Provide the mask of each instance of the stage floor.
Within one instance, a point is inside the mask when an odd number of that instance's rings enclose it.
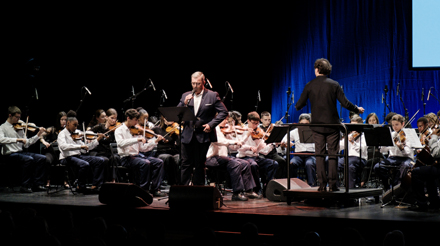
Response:
[[[331,203],[324,200],[315,200],[311,203],[304,201],[294,201],[289,205],[285,202],[276,202],[263,199],[244,201],[231,201],[231,194],[227,193],[223,197],[224,206],[219,209],[204,211],[186,211],[170,209],[167,203],[168,198],[154,199],[152,205],[134,208],[116,207],[100,203],[98,194],[92,195],[74,194],[69,190],[62,190],[56,193],[36,192],[30,194],[15,192],[0,192],[0,209],[17,212],[21,209],[27,207],[34,208],[44,215],[50,217],[57,208],[66,208],[72,210],[77,221],[87,221],[93,217],[101,216],[112,222],[144,227],[151,222],[162,225],[168,233],[176,238],[181,238],[191,234],[193,225],[201,221],[211,228],[224,238],[229,238],[233,235],[239,233],[243,224],[249,222],[256,224],[260,234],[270,242],[273,238],[292,237],[298,238],[304,233],[311,230],[316,231],[325,238],[328,246],[340,239],[342,229],[351,227],[359,230],[372,245],[383,237],[388,231],[399,229],[407,235],[408,242],[416,242],[420,245],[418,237],[435,231],[440,224],[440,212],[414,212],[403,206],[399,207],[392,205],[381,207],[382,203],[375,203],[373,196],[358,199],[350,206]]]

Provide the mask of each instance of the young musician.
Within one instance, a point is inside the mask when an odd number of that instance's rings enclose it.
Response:
[[[244,159],[250,162],[251,165],[258,165],[259,173],[260,175],[254,175],[254,178],[256,186],[254,190],[257,194],[261,192],[264,194],[267,183],[274,178],[274,176],[278,168],[278,162],[273,160],[262,158],[258,155],[261,154],[266,155],[275,148],[276,144],[272,143],[267,145],[263,140],[264,134],[263,130],[258,127],[260,120],[260,115],[254,111],[249,113],[247,118],[248,126],[253,132],[247,132],[246,138],[244,136],[243,144],[238,150],[237,157]],[[261,187],[259,179],[261,175],[263,186]]]
[[[138,107],[136,110],[140,113],[139,122],[144,123],[144,121],[146,122],[146,126],[150,129],[154,128],[155,125],[151,122],[149,120],[150,116],[149,118],[149,113],[144,109],[142,107]]]
[[[172,121],[167,121],[161,114],[159,125],[151,129],[157,134],[163,136],[164,140],[157,142],[157,148],[155,157],[163,160],[164,164],[165,174],[165,178],[169,185],[175,185],[179,184],[180,176],[179,167],[178,169],[179,157],[178,141],[179,133],[179,124]]]
[[[392,136],[395,146],[381,146],[381,153],[389,153],[388,157],[374,166],[375,174],[381,179],[384,186],[384,190],[388,190],[390,188],[388,183],[388,179],[390,175],[390,170],[387,166],[396,166],[397,168],[392,178],[391,183],[394,186],[398,184],[403,176],[406,175],[407,170],[411,165],[414,158],[414,152],[409,141],[406,141],[406,138],[403,129],[405,125],[405,121],[403,116],[399,114],[395,114],[391,120],[391,124],[393,129]]]
[[[103,109],[100,109],[96,110],[91,120],[87,126],[87,129],[85,130],[89,130],[96,125],[101,123],[105,123],[107,119],[107,117],[105,111]]]
[[[103,134],[98,134],[97,138],[89,143],[85,144],[83,139],[75,139],[75,135],[78,125],[78,121],[76,117],[76,113],[70,110],[67,114],[67,122],[66,126],[58,135],[57,140],[60,152],[60,162],[64,165],[75,166],[79,168],[78,173],[78,183],[77,192],[86,194],[87,193],[94,193],[98,192],[100,187],[104,181],[104,169],[108,164],[108,159],[96,156],[86,155],[88,151],[93,149],[98,145],[100,140],[104,137]],[[91,169],[93,175],[91,191],[86,189],[86,183],[89,169]]]
[[[285,158],[281,157],[278,153],[276,148],[274,148],[269,154],[265,155],[263,155],[265,159],[266,158],[271,159],[277,161],[277,162],[279,166],[276,173],[275,174],[274,178],[286,178],[286,170],[287,166]],[[261,114],[261,123],[259,127],[265,132],[269,134],[270,134],[271,129],[272,130],[274,126],[275,125],[271,123],[271,115],[268,111],[263,111]]]
[[[27,148],[38,141],[40,136],[47,130],[41,127],[36,135],[28,139],[23,128],[14,128],[14,125],[18,124],[21,116],[21,110],[15,106],[8,107],[8,117],[5,123],[0,126],[0,143],[2,148],[1,153],[6,161],[10,163],[19,163],[22,167],[22,180],[20,190],[20,192],[26,193],[30,193],[34,191],[45,191],[44,183],[47,181],[46,175],[47,171],[46,160],[46,156],[26,151],[23,148]]]
[[[365,121],[366,124],[379,124],[379,120],[377,114],[373,112],[373,113],[368,114]]]
[[[222,129],[227,129],[226,123],[229,121],[226,117],[216,128],[217,142],[212,142],[207,153],[206,167],[215,167],[220,166],[226,169],[230,176],[233,193],[231,200],[236,201],[245,201],[249,198],[260,198],[260,196],[253,191],[256,185],[251,170],[250,163],[241,158],[228,157],[228,150],[227,146],[232,145],[236,145],[241,146],[242,144],[240,140],[231,140],[226,138],[224,134],[230,134],[222,132]],[[245,194],[241,193],[245,190]]]
[[[166,196],[160,190],[160,185],[163,179],[164,171],[163,161],[157,158],[148,158],[139,152],[146,152],[152,149],[157,143],[164,138],[158,134],[158,138],[153,138],[147,141],[146,138],[141,135],[133,134],[130,132],[130,128],[135,127],[138,122],[140,114],[136,109],[128,109],[125,113],[126,121],[119,127],[115,131],[115,137],[118,147],[118,153],[121,158],[121,164],[126,167],[135,170],[139,173],[139,186],[143,189],[151,193],[153,196],[157,197]]]
[[[316,185],[316,159],[314,155],[294,155],[290,160],[290,169],[293,177],[297,177],[297,168],[304,165],[307,179],[307,183],[311,186]],[[290,141],[294,142],[295,148],[295,153],[309,153],[307,154],[315,153],[315,143],[303,143],[300,141],[299,130],[297,127],[290,132]],[[298,124],[310,124],[311,119],[310,114],[303,113],[299,117]],[[287,145],[287,135],[282,139],[282,144]]]
[[[60,152],[58,146],[57,140],[59,132],[60,132],[65,128],[67,120],[67,114],[63,111],[58,113],[56,121],[54,126],[48,127],[46,132],[45,132],[40,136],[40,140],[44,147],[41,151],[46,157],[47,163],[49,167],[59,162],[59,158]],[[49,178],[50,171],[48,174],[48,179],[46,187],[49,187],[50,183],[50,176]],[[70,188],[66,180],[64,183],[65,188]]]
[[[411,172],[411,185],[413,197],[415,198],[415,202],[410,208],[411,210],[422,211],[433,210],[437,210],[440,208],[440,204],[439,195],[437,187],[437,181],[440,176],[440,167],[436,164],[440,163],[440,145],[439,136],[440,130],[436,128],[430,136],[427,145],[429,148],[429,152],[437,163],[425,163],[425,165],[420,165],[414,168]],[[425,193],[425,188],[428,195],[427,197]]]
[[[354,131],[348,134],[348,157],[349,179],[349,188],[353,188],[357,185],[360,185],[361,179],[361,174],[363,169],[366,164],[368,156],[367,146],[364,134]],[[338,161],[338,167],[340,172],[344,172],[345,158],[341,156]],[[359,116],[355,116],[351,118],[351,123],[358,124],[362,124],[363,120]],[[340,141],[340,150],[345,149],[345,140],[343,137]]]
[[[439,128],[440,122],[439,123],[439,118],[437,117],[435,113],[431,112],[432,113],[429,113],[425,116],[428,120],[428,124],[431,129],[435,129]]]
[[[122,124],[117,121],[118,113],[114,108],[110,108],[105,112],[107,121],[99,123],[92,127],[91,130],[96,133],[100,133],[105,134],[103,138],[99,141],[99,145],[93,150],[98,156],[103,156],[107,158],[111,157],[110,143],[115,143],[116,141],[114,135],[114,130]]]

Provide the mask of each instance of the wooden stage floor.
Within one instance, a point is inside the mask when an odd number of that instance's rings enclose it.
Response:
[[[167,237],[168,245],[175,245],[180,239],[192,236],[195,229],[201,225],[207,226],[215,231],[222,243],[233,245],[227,241],[234,241],[241,230],[241,226],[247,222],[251,222],[256,225],[263,241],[267,241],[271,245],[278,245],[279,241],[299,242],[307,231],[317,231],[323,239],[323,245],[337,245],[341,239],[345,228],[354,228],[362,234],[369,245],[379,245],[387,232],[394,230],[401,230],[406,235],[407,245],[424,245],[422,241],[430,242],[431,236],[437,238],[435,232],[440,224],[440,212],[415,212],[403,207],[397,207],[392,205],[381,207],[382,203],[375,203],[373,198],[369,197],[359,199],[350,206],[341,206],[321,200],[310,203],[303,201],[294,201],[289,205],[285,202],[275,202],[264,199],[244,201],[231,201],[231,193],[223,195],[224,206],[219,209],[203,211],[184,211],[177,209],[170,209],[167,203],[168,198],[160,199],[154,198],[153,203],[148,206],[134,208],[126,207],[116,207],[100,203],[98,194],[92,195],[72,194],[70,190],[63,190],[56,193],[36,192],[28,194],[16,192],[0,192],[0,209],[17,213],[23,208],[30,207],[35,209],[42,215],[48,218],[49,223],[53,220],[58,209],[71,209],[77,224],[87,223],[90,219],[99,216],[104,218],[111,223],[119,223],[129,227],[148,228],[154,227],[163,229],[161,233]]]

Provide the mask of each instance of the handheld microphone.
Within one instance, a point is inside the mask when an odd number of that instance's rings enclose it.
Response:
[[[150,83],[153,88],[154,91],[156,91],[156,89],[151,79],[149,79]]]
[[[87,91],[89,94],[90,96],[91,94],[91,93],[88,88],[84,86],[84,87]]]
[[[166,100],[167,98],[167,96],[164,90],[162,88],[162,92],[165,98]]]
[[[193,89],[192,91],[192,95],[194,98],[195,90],[196,89]],[[191,100],[192,99],[189,99],[186,105],[187,106],[188,106]]]
[[[227,80],[226,83],[227,83],[229,88],[231,91],[231,93],[235,93],[234,92],[229,82]]]
[[[431,92],[431,90],[432,86],[429,90],[428,94],[427,101],[429,101],[429,99]]]
[[[213,89],[212,85],[209,80],[209,79],[206,78],[206,80],[209,85],[211,89]]]

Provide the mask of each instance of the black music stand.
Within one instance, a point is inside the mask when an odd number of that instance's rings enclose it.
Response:
[[[286,134],[287,131],[289,127],[287,126],[274,126],[267,140],[265,140],[265,143],[269,144],[272,143],[280,143]]]
[[[313,137],[313,133],[309,126],[298,126],[297,129],[298,129],[298,133],[300,138],[300,142],[303,143],[314,143]]]

